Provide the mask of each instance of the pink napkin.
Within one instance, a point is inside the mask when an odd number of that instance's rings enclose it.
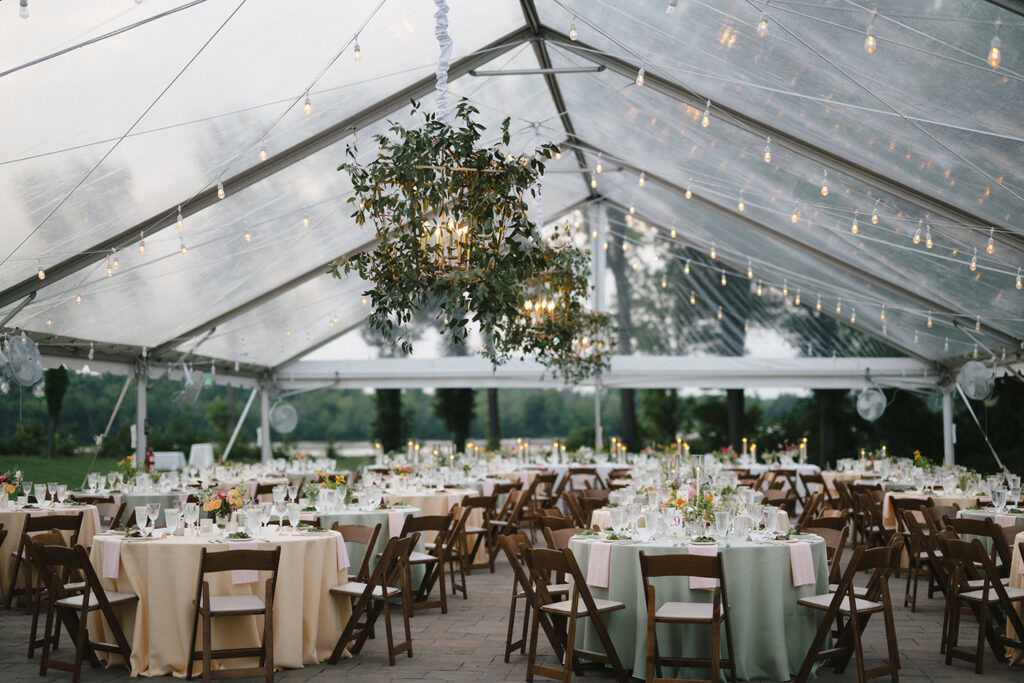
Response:
[[[591,544],[590,554],[588,563],[587,580],[588,585],[601,588],[608,588],[609,584],[610,562],[611,543],[597,541]]]
[[[449,512],[453,506],[460,503],[465,494],[461,493],[452,493],[450,492],[446,494],[447,496],[447,507]]]
[[[792,580],[795,587],[811,584],[815,582],[813,563],[810,544],[798,541],[788,541],[790,555]]]
[[[300,521],[316,521],[316,513],[310,512],[300,513]]]
[[[349,568],[350,563],[344,538],[341,533],[332,531],[331,534],[336,534],[337,548],[337,557],[338,571],[341,572]]]
[[[93,518],[94,524],[94,533],[98,533],[102,530],[99,512],[98,508],[94,505],[91,510]]]
[[[717,543],[710,543],[706,544],[688,544],[688,553],[693,555],[715,557],[718,553],[718,547]],[[717,579],[712,579],[703,577],[689,576],[689,587],[691,590],[700,589],[714,589],[717,585]]]
[[[102,567],[102,577],[106,579],[119,579],[120,554],[122,539],[115,537],[104,540],[104,547]]]
[[[403,510],[392,510],[388,512],[389,537],[396,538],[400,536],[404,524],[405,514]]]
[[[250,499],[254,497],[257,486],[257,482],[251,480],[246,482],[247,496]]]
[[[1016,515],[1010,514],[996,514],[994,520],[995,524],[1002,527],[1016,526]]]
[[[232,584],[241,584],[254,583],[258,581],[258,571],[252,570],[232,570]],[[229,541],[228,544],[230,550],[257,550],[257,540],[247,540],[245,541]]]
[[[495,485],[493,481],[488,481],[486,480],[482,482],[482,495],[488,497],[493,495]]]

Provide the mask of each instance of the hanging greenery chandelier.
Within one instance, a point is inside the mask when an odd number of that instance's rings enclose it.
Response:
[[[354,272],[373,285],[364,293],[371,306],[368,324],[408,354],[413,346],[403,327],[428,302],[439,304],[444,333],[456,344],[465,344],[471,319],[487,342],[483,353],[496,365],[515,357],[532,357],[566,381],[575,383],[607,368],[611,351],[610,317],[589,311],[589,255],[573,246],[568,231],[557,230],[546,241],[528,215],[527,195],[534,196],[546,161],[559,151],[553,144],[542,144],[533,155],[509,155],[509,119],[501,124],[501,144],[481,145],[483,126],[472,119],[477,110],[465,102],[458,103],[452,126],[430,113],[422,113],[424,124],[416,129],[392,123],[387,133],[375,137],[380,151],[369,163],[360,164],[354,144],[346,148],[347,162],[338,167],[351,175],[355,222],[376,228],[376,245],[333,265],[333,275]]]

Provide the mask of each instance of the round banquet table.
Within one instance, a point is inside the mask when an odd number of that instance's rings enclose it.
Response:
[[[783,466],[763,464],[753,464],[748,467],[751,476],[757,477],[764,473],[771,472],[776,472],[780,470],[795,470],[799,476],[797,479],[797,491],[799,496],[806,496],[807,492],[802,479],[800,477],[810,474],[817,474],[821,472],[821,468],[817,465],[809,464],[796,464],[789,466]]]
[[[106,589],[136,594],[140,599],[135,607],[128,606],[120,612],[121,624],[132,648],[130,671],[133,676],[185,675],[193,617],[193,604],[203,547],[212,552],[230,549],[228,542],[212,542],[206,537],[166,537],[153,540],[123,540],[118,536],[99,535],[94,538],[90,559]],[[258,551],[281,547],[274,606],[274,660],[277,667],[296,668],[328,659],[351,612],[349,603],[329,594],[330,588],[347,582],[347,568],[339,569],[337,533],[300,535],[271,535],[269,541],[256,541]],[[216,648],[252,646],[259,643],[263,619],[247,617],[213,619],[212,647]],[[258,582],[233,584],[231,572],[207,575],[212,595],[254,595],[264,599],[267,573],[261,571]],[[96,639],[114,642],[98,611],[90,616],[89,626]],[[104,563],[105,553],[120,552],[115,579]],[[202,671],[201,661],[196,663],[195,672]],[[230,660],[232,666],[238,666],[238,660]]]
[[[25,510],[10,508],[0,511],[0,524],[9,532],[0,548],[0,591],[6,591],[9,587],[15,564],[15,554],[18,550],[26,519],[30,516],[73,515],[84,511],[78,537],[78,544],[88,547],[92,544],[93,537],[100,528],[99,511],[95,505],[81,505],[65,506],[59,505],[55,507]],[[22,577],[26,576],[22,571]]]
[[[161,513],[168,508],[179,507],[186,501],[189,493],[185,491],[130,493],[115,493],[100,491],[94,493],[87,491],[77,491],[70,494],[75,498],[79,497],[108,496],[113,499],[115,505],[119,505],[122,501],[126,503],[125,518],[133,511],[134,507],[146,505],[152,503],[158,503],[161,507]]]
[[[897,522],[893,508],[890,501],[894,498],[920,500],[923,504],[930,498],[936,506],[950,506],[956,504],[962,509],[978,504],[979,498],[975,496],[963,496],[934,494],[928,495],[915,492],[895,493],[887,492],[884,497],[882,509],[883,513],[883,524],[888,528],[896,528]]]
[[[610,511],[606,508],[601,508],[594,511],[591,520],[591,527],[598,527],[601,531],[611,526],[611,518]],[[777,530],[781,532],[786,532],[790,527],[789,515],[785,511],[778,509],[778,523]],[[640,522],[644,522],[643,518],[641,518]]]
[[[459,504],[466,495],[473,496],[478,494],[474,489],[461,489],[430,490],[422,492],[401,492],[385,491],[383,500],[389,505],[402,504],[418,508],[423,516],[440,515],[447,515],[453,505]],[[471,515],[469,524],[479,524],[480,520],[474,521]]]
[[[1015,536],[1012,560],[1010,571],[1010,586],[1020,589],[1024,589],[1024,558],[1022,558],[1020,547],[1024,540],[1024,531]],[[1024,664],[1024,650],[1007,647],[1007,654],[1011,664]],[[1007,636],[1015,639],[1016,633],[1011,623],[1007,623]],[[1016,606],[1019,613],[1024,617],[1024,605],[1017,601]]]
[[[787,680],[797,673],[816,633],[819,618],[815,611],[797,605],[799,598],[828,593],[828,572],[824,541],[813,536],[811,546],[815,583],[796,587],[792,586],[789,548],[784,545],[735,542],[729,547],[721,547],[729,602],[738,678],[746,680],[756,678]],[[602,614],[624,669],[632,669],[634,677],[645,678],[647,613],[639,562],[640,550],[649,555],[687,553],[686,546],[677,547],[661,542],[640,543],[626,542],[611,545],[608,581],[609,588],[590,587],[595,597],[623,602],[625,609]],[[691,626],[660,625],[659,630],[659,650],[665,656],[707,656],[711,629]],[[710,591],[691,590],[685,577],[667,577],[654,580],[658,604],[668,601],[710,602]],[[570,547],[583,573],[587,575],[592,538],[576,537],[570,541]],[[586,649],[601,651],[602,646],[588,618],[580,622],[577,644]],[[673,676],[668,668],[664,675]]]
[[[1024,524],[1024,511],[1017,513],[999,513],[993,508],[987,508],[980,510],[961,510],[957,512],[957,517],[967,519],[979,520],[992,519],[997,526],[1008,527]],[[990,536],[981,537],[970,535],[965,535],[965,540],[970,540],[977,537],[983,544],[988,551],[992,551],[992,540]]]
[[[336,523],[343,525],[359,525],[371,527],[381,523],[381,530],[371,556],[370,570],[376,566],[376,556],[382,553],[390,538],[399,536],[406,517],[415,517],[423,514],[419,508],[408,506],[387,510],[374,510],[370,511],[348,510],[320,513],[303,513],[303,517],[309,520],[316,519],[324,529],[329,529]],[[354,574],[362,561],[364,550],[362,544],[348,544],[350,564]],[[424,549],[422,538],[415,550],[423,553]],[[417,566],[414,571],[422,568]]]

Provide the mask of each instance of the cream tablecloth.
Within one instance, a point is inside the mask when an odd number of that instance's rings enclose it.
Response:
[[[90,560],[102,578],[104,554],[120,547],[118,579],[103,578],[104,589],[138,594],[138,606],[125,608],[121,614],[123,627],[132,647],[131,675],[185,675],[193,615],[193,604],[202,547],[210,553],[229,549],[229,545],[191,536],[116,543],[116,537],[101,535],[94,538]],[[338,570],[337,533],[304,536],[274,535],[272,541],[258,543],[258,550],[281,548],[274,612],[274,656],[277,667],[296,668],[328,659],[350,614],[350,604],[328,593],[331,587],[347,582],[347,570]],[[263,620],[256,617],[214,619],[213,648],[253,646],[259,642]],[[208,575],[212,595],[264,595],[266,574],[262,572],[257,583],[233,585],[230,572]],[[111,638],[98,613],[89,624],[96,636]],[[195,672],[201,672],[201,662],[196,663]],[[238,661],[228,660],[228,666],[236,666]]]
[[[956,504],[963,509],[976,504],[979,499],[975,496],[935,495],[927,495],[914,492],[899,493],[886,492],[883,502],[883,524],[888,528],[896,528],[897,522],[891,502],[892,498],[903,499],[913,499],[920,500],[923,505],[930,497],[936,506],[950,506]]]
[[[0,511],[0,524],[9,532],[0,548],[0,591],[7,591],[15,565],[14,554],[18,549],[28,515],[38,516],[57,515],[73,515],[79,512],[84,512],[78,538],[78,543],[87,547],[91,544],[99,524],[99,513],[95,505],[86,506],[59,506],[52,508],[29,510],[9,510]]]

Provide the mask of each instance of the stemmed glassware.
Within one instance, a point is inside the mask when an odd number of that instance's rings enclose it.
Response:
[[[51,503],[51,507],[56,501],[57,482],[51,482],[47,482],[46,487]]]
[[[301,518],[301,508],[299,504],[295,503],[291,503],[287,505],[287,514],[289,523],[293,530],[298,526]]]
[[[199,520],[200,510],[198,503],[186,502],[184,510],[185,510],[184,519],[186,528],[194,530]]]
[[[262,529],[263,528],[264,530],[269,523],[271,516],[271,504],[267,503],[264,503],[259,506],[259,518]]]
[[[136,526],[145,533],[148,517],[148,505],[143,505],[134,507],[135,522]]]
[[[168,535],[173,535],[180,523],[182,514],[180,510],[176,508],[168,508],[164,510],[165,518],[165,526]]]
[[[65,502],[68,496],[68,486],[64,484],[59,484],[56,488],[56,492],[57,500],[62,504]]]
[[[45,507],[46,496],[47,488],[46,484],[34,484],[34,493],[37,503],[41,507]]]
[[[296,485],[288,485],[287,488],[288,499],[293,503],[298,503],[298,499],[299,487]]]
[[[717,540],[721,541],[725,541],[726,546],[731,545],[729,533],[733,520],[733,512],[724,508],[715,511],[715,526],[717,534]]]
[[[993,487],[991,493],[992,503],[999,512],[1003,512],[1007,501],[1007,490],[1001,487]]]
[[[157,502],[146,504],[146,510],[150,523],[148,531],[151,532],[155,527],[161,508],[161,504]]]
[[[770,539],[776,535],[778,527],[778,508],[770,505],[765,505],[762,510],[766,533]]]

